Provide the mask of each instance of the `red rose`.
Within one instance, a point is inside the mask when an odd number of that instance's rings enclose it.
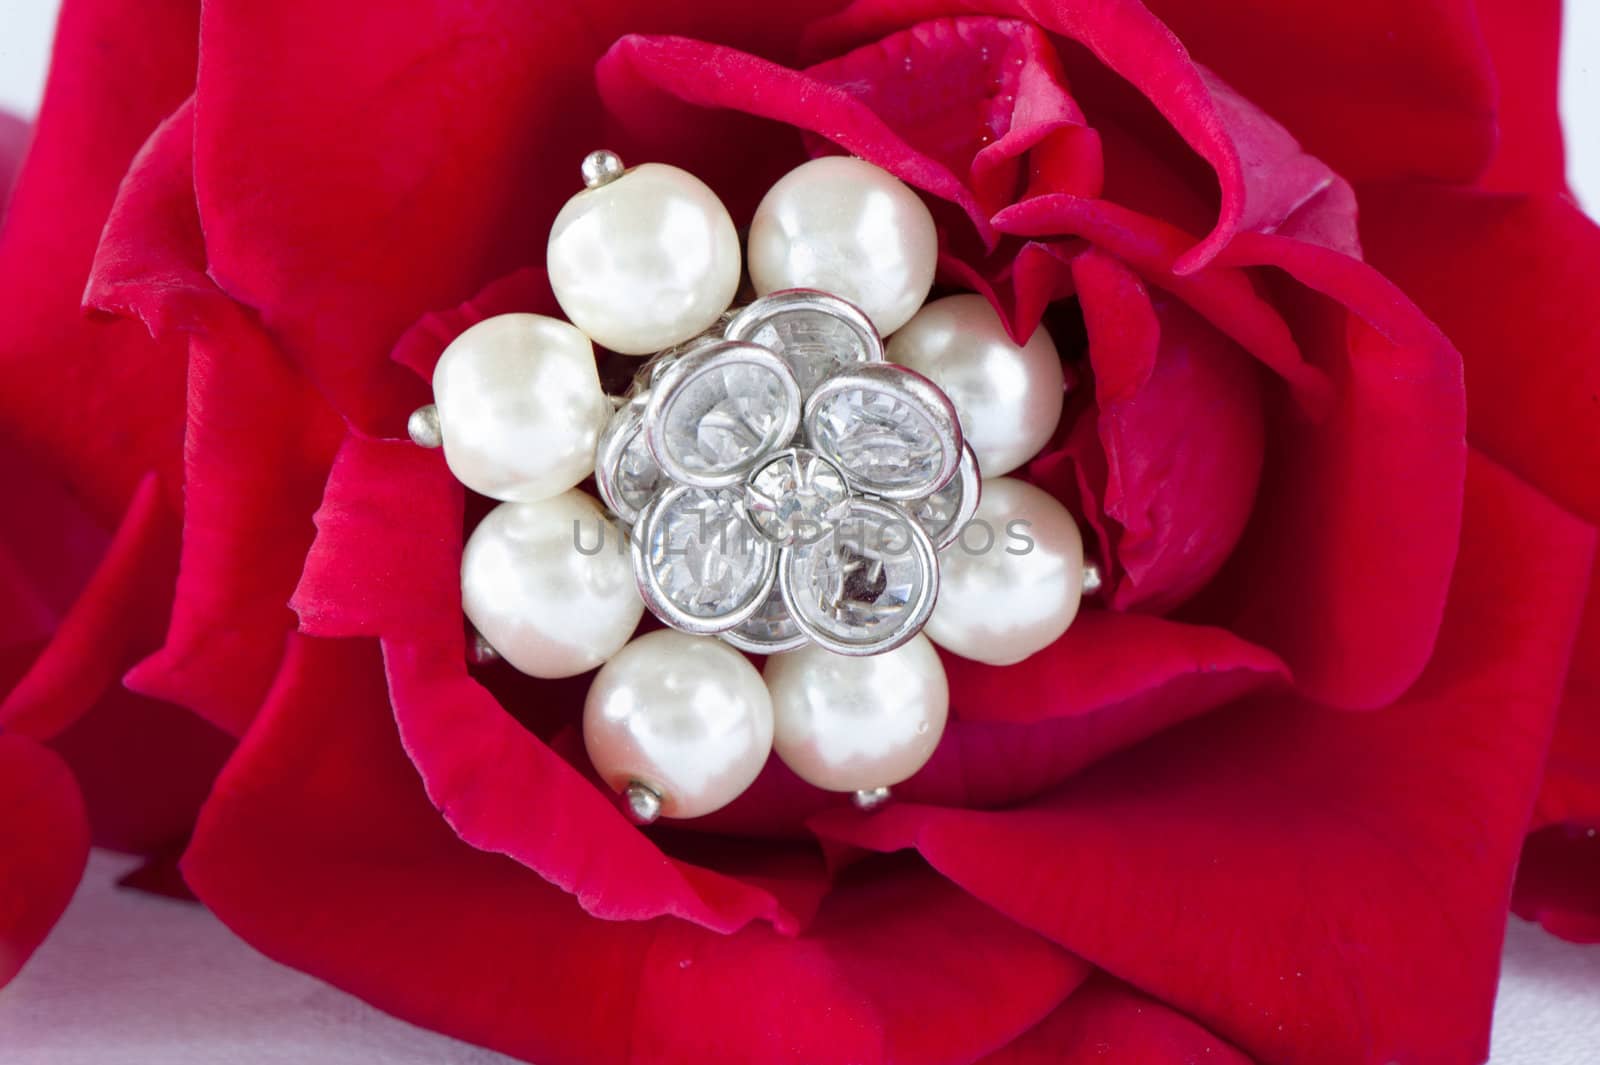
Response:
[[[1513,871],[1532,816],[1520,910],[1575,938],[1600,938],[1600,711],[1600,598],[1589,584],[1600,498],[1600,345],[1588,296],[1600,235],[1563,196],[1554,101],[1555,4],[1204,0],[862,1],[839,13],[832,4],[212,4],[69,2],[46,103],[0,244],[0,417],[8,498],[0,571],[16,609],[0,629],[0,980],[12,973],[64,905],[90,837],[162,858],[182,847],[187,886],[254,945],[404,1017],[541,1062],[1182,1061],[1481,1061]],[[986,293],[1019,337],[1046,323],[1078,379],[1061,435],[1027,471],[1081,518],[1108,588],[1052,648],[1003,670],[951,660],[952,723],[932,763],[871,818],[802,784],[775,762],[742,800],[706,821],[640,832],[590,774],[575,724],[584,686],[465,667],[457,566],[465,526],[483,511],[403,429],[438,351],[466,325],[500,311],[554,309],[538,262],[583,153],[601,145],[695,170],[745,219],[768,184],[811,152],[850,151],[921,189],[941,225],[943,283]]]

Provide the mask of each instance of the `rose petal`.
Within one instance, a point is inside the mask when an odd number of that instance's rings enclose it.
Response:
[[[1275,236],[1243,234],[1222,259],[1232,265],[1277,265],[1299,283],[1278,283],[1276,303],[1295,325],[1296,335],[1318,365],[1337,382],[1337,401],[1319,422],[1283,414],[1268,429],[1267,461],[1254,520],[1222,575],[1209,587],[1205,616],[1273,649],[1291,666],[1299,689],[1315,700],[1353,709],[1385,706],[1410,685],[1428,660],[1445,597],[1460,523],[1461,488],[1466,448],[1460,357],[1442,335],[1395,287],[1369,266],[1325,248]]]
[[[537,1061],[702,1063],[708,1061],[879,1062],[910,1060],[957,1065],[1010,1041],[1054,1008],[1085,975],[1083,964],[973,902],[915,864],[894,863],[840,887],[806,935],[789,940],[758,924],[724,937],[678,920],[600,921],[588,916],[565,894],[514,862],[467,847],[440,822],[399,746],[371,646],[301,639],[291,653],[289,674],[254,724],[209,802],[182,867],[190,885],[212,910],[256,947],[412,1021]],[[546,824],[559,812],[540,808],[528,816]]]
[[[1116,579],[1110,602],[1118,609],[1164,610],[1178,605],[1213,577],[1238,541],[1253,507],[1263,459],[1263,412],[1256,367],[1224,337],[1167,297],[1153,302],[1136,276],[1100,252],[1089,252],[1073,263],[1099,395],[1097,426],[1109,468],[1102,508],[1120,527],[1115,537]]]
[[[1476,184],[1491,190],[1561,194],[1567,192],[1562,126],[1558,104],[1563,5],[1559,0],[1479,0],[1474,4],[1499,88],[1496,112],[1498,137],[1492,162]]]
[[[181,344],[154,344],[140,325],[85,321],[79,309],[90,261],[117,186],[147,134],[190,93],[195,65],[195,4],[176,0],[150,4],[108,0],[71,0],[62,9],[50,77],[30,151],[13,193],[0,244],[0,371],[7,383],[0,391],[0,422],[22,447],[72,485],[104,528],[114,526],[147,473],[156,469],[172,509],[179,508],[183,358]]]
[[[601,115],[592,88],[592,64],[619,33],[640,29],[701,33],[765,51],[784,49],[814,10],[810,2],[763,10],[729,0],[664,7],[635,1],[598,5],[533,5],[511,0],[455,7],[423,2],[372,9],[294,0],[264,7],[213,5],[204,10],[197,96],[196,182],[213,275],[226,293],[259,312],[269,335],[304,368],[335,408],[365,432],[401,437],[407,413],[426,400],[426,389],[387,357],[395,341],[424,311],[456,304],[492,278],[541,261],[550,223],[562,202],[579,189],[578,163],[596,144]]]
[[[1181,1014],[1101,974],[1094,975],[1036,1027],[999,1052],[983,1059],[978,1065],[1073,1065],[1110,1062],[1151,1063],[1205,1062],[1209,1065],[1253,1065],[1242,1053]]]
[[[1057,0],[992,0],[982,5],[994,14],[1028,18],[1045,29],[1083,44],[1103,63],[1137,88],[1156,106],[1188,144],[1213,167],[1221,188],[1220,210],[1209,235],[1179,256],[1175,269],[1182,276],[1206,266],[1239,232],[1270,231],[1332,181],[1332,170],[1304,152],[1284,128],[1192,60],[1177,36],[1137,0],[1106,0],[1091,5]],[[863,40],[967,6],[944,0],[860,0],[839,15],[812,28],[812,45]]]
[[[1534,832],[1526,840],[1518,867],[1516,889],[1511,910],[1525,919],[1537,921],[1550,933],[1578,943],[1600,943],[1600,829],[1553,825]]]
[[[0,734],[0,986],[7,984],[42,941],[69,902],[88,859],[89,833],[83,804],[70,770],[56,754],[22,736]]]
[[[1590,524],[1600,526],[1600,440],[1595,433],[1595,396],[1600,394],[1600,330],[1593,313],[1595,267],[1600,261],[1600,230],[1567,201],[1493,196],[1479,193],[1393,186],[1363,190],[1365,232],[1376,259],[1461,345],[1467,378],[1468,420],[1472,442]],[[1537,810],[1537,821],[1600,829],[1600,572],[1587,579],[1587,605]]]
[[[1468,516],[1446,624],[1428,674],[1398,703],[1379,714],[1349,715],[1286,697],[1259,697],[1231,713],[1215,715],[1108,761],[1041,802],[993,814],[899,804],[868,818],[843,815],[820,827],[842,842],[886,851],[911,846],[967,890],[1262,1059],[1338,1064],[1359,1060],[1480,1060],[1485,1056],[1511,877],[1582,600],[1568,575],[1593,555],[1594,533],[1507,473],[1480,457],[1471,466]]]

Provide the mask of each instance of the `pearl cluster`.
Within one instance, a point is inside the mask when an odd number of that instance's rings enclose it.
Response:
[[[501,502],[470,535],[462,559],[462,607],[478,634],[478,648],[537,678],[571,677],[599,667],[587,696],[582,730],[592,765],[639,821],[703,816],[731,802],[753,782],[772,751],[804,781],[874,807],[932,756],[947,721],[949,692],[935,642],[954,654],[1001,666],[1022,660],[1062,635],[1094,581],[1074,519],[1047,493],[1007,476],[1051,439],[1061,416],[1064,384],[1058,354],[1044,330],[1017,346],[983,297],[962,294],[924,304],[934,279],[938,236],[925,204],[893,176],[856,158],[824,157],[799,166],[770,189],[751,220],[746,264],[732,219],[713,191],[687,171],[656,163],[625,169],[613,153],[593,152],[583,163],[584,188],[559,212],[548,240],[548,278],[568,322],[530,313],[496,316],[467,329],[442,353],[433,377],[434,403],[413,414],[408,431],[419,445],[442,446],[448,467],[465,486]],[[806,564],[801,529],[816,525],[828,550],[847,537],[840,520],[854,509],[898,518],[925,543],[924,601],[858,643],[833,639],[827,608],[800,616],[789,571]],[[753,531],[751,564],[687,551],[665,564],[661,515],[668,510]],[[650,356],[628,397],[607,397],[596,372],[595,343],[625,355]],[[630,550],[583,548],[581,533],[615,522],[633,528]],[[879,566],[849,579],[877,583],[868,604],[875,619],[885,585],[908,580]],[[758,300],[729,314],[746,265]],[[674,627],[633,637],[646,605]],[[606,506],[577,486],[593,475]],[[738,648],[768,655],[762,672]]]

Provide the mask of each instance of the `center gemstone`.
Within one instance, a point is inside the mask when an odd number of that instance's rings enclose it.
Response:
[[[762,534],[779,545],[813,542],[827,533],[850,512],[850,492],[842,472],[834,464],[809,449],[795,448],[776,455],[754,470],[745,485],[744,502],[750,521]]]

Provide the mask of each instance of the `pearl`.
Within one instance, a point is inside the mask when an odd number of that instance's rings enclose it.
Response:
[[[434,449],[442,446],[443,441],[438,409],[435,404],[427,404],[414,410],[408,418],[407,431],[409,438],[418,446],[429,449]]]
[[[713,638],[692,636],[672,630],[659,630],[638,637],[616,654],[593,679],[585,702],[583,728],[585,747],[598,774],[614,791],[628,793],[631,785],[641,785],[658,796],[660,816],[690,819],[710,813],[737,798],[758,776],[771,750],[773,735],[772,702],[759,673],[741,653]],[[631,793],[628,801],[636,817],[644,813]]]
[[[1048,493],[1021,480],[985,477],[977,513],[957,541],[940,554],[941,585],[939,599],[924,631],[935,643],[963,657],[998,666],[1015,664],[1054,642],[1067,630],[1079,608],[1084,577],[1083,542],[1072,515]]]
[[[865,312],[880,333],[886,335],[906,324],[925,300],[933,282],[939,244],[932,215],[917,195],[892,175],[860,159],[832,155],[804,163],[776,182],[757,207],[748,236],[749,271],[756,291],[762,295],[790,288],[816,289],[849,301]]]
[[[948,715],[949,693],[945,673],[935,648],[921,634],[894,650],[871,656],[842,656],[813,645],[769,658],[764,671],[775,714],[774,748],[782,761],[802,779],[822,789],[843,792],[871,792],[908,779],[928,761],[942,736]]]
[[[540,678],[569,677],[595,668],[623,647],[638,624],[643,612],[623,534],[613,528],[598,501],[577,489],[534,503],[503,503],[488,514],[469,537],[462,558],[462,597],[464,613],[489,645],[519,671]]]
[[[1008,336],[997,313],[983,296],[965,293],[928,303],[887,342],[888,359],[917,371],[938,384],[958,411],[964,439],[972,446],[984,476],[996,476],[1010,472],[1037,454],[1050,441],[1059,423],[1064,405],[1064,377],[1059,354],[1046,329],[1038,328],[1026,344],[1018,347]]]
[[[598,438],[613,411],[599,382],[593,348],[588,339],[567,323],[545,316],[518,313],[491,317],[467,329],[444,350],[433,373],[433,387],[446,463],[458,480],[476,492],[501,500],[536,501],[567,491],[592,473]]]
[[[573,196],[560,211],[552,227],[547,250],[548,277],[557,300],[572,323],[599,344],[623,354],[644,355],[687,341],[710,327],[734,299],[742,271],[738,234],[725,207],[709,187],[686,171],[662,164],[643,164]],[[596,164],[596,177],[603,177],[606,169]]]

